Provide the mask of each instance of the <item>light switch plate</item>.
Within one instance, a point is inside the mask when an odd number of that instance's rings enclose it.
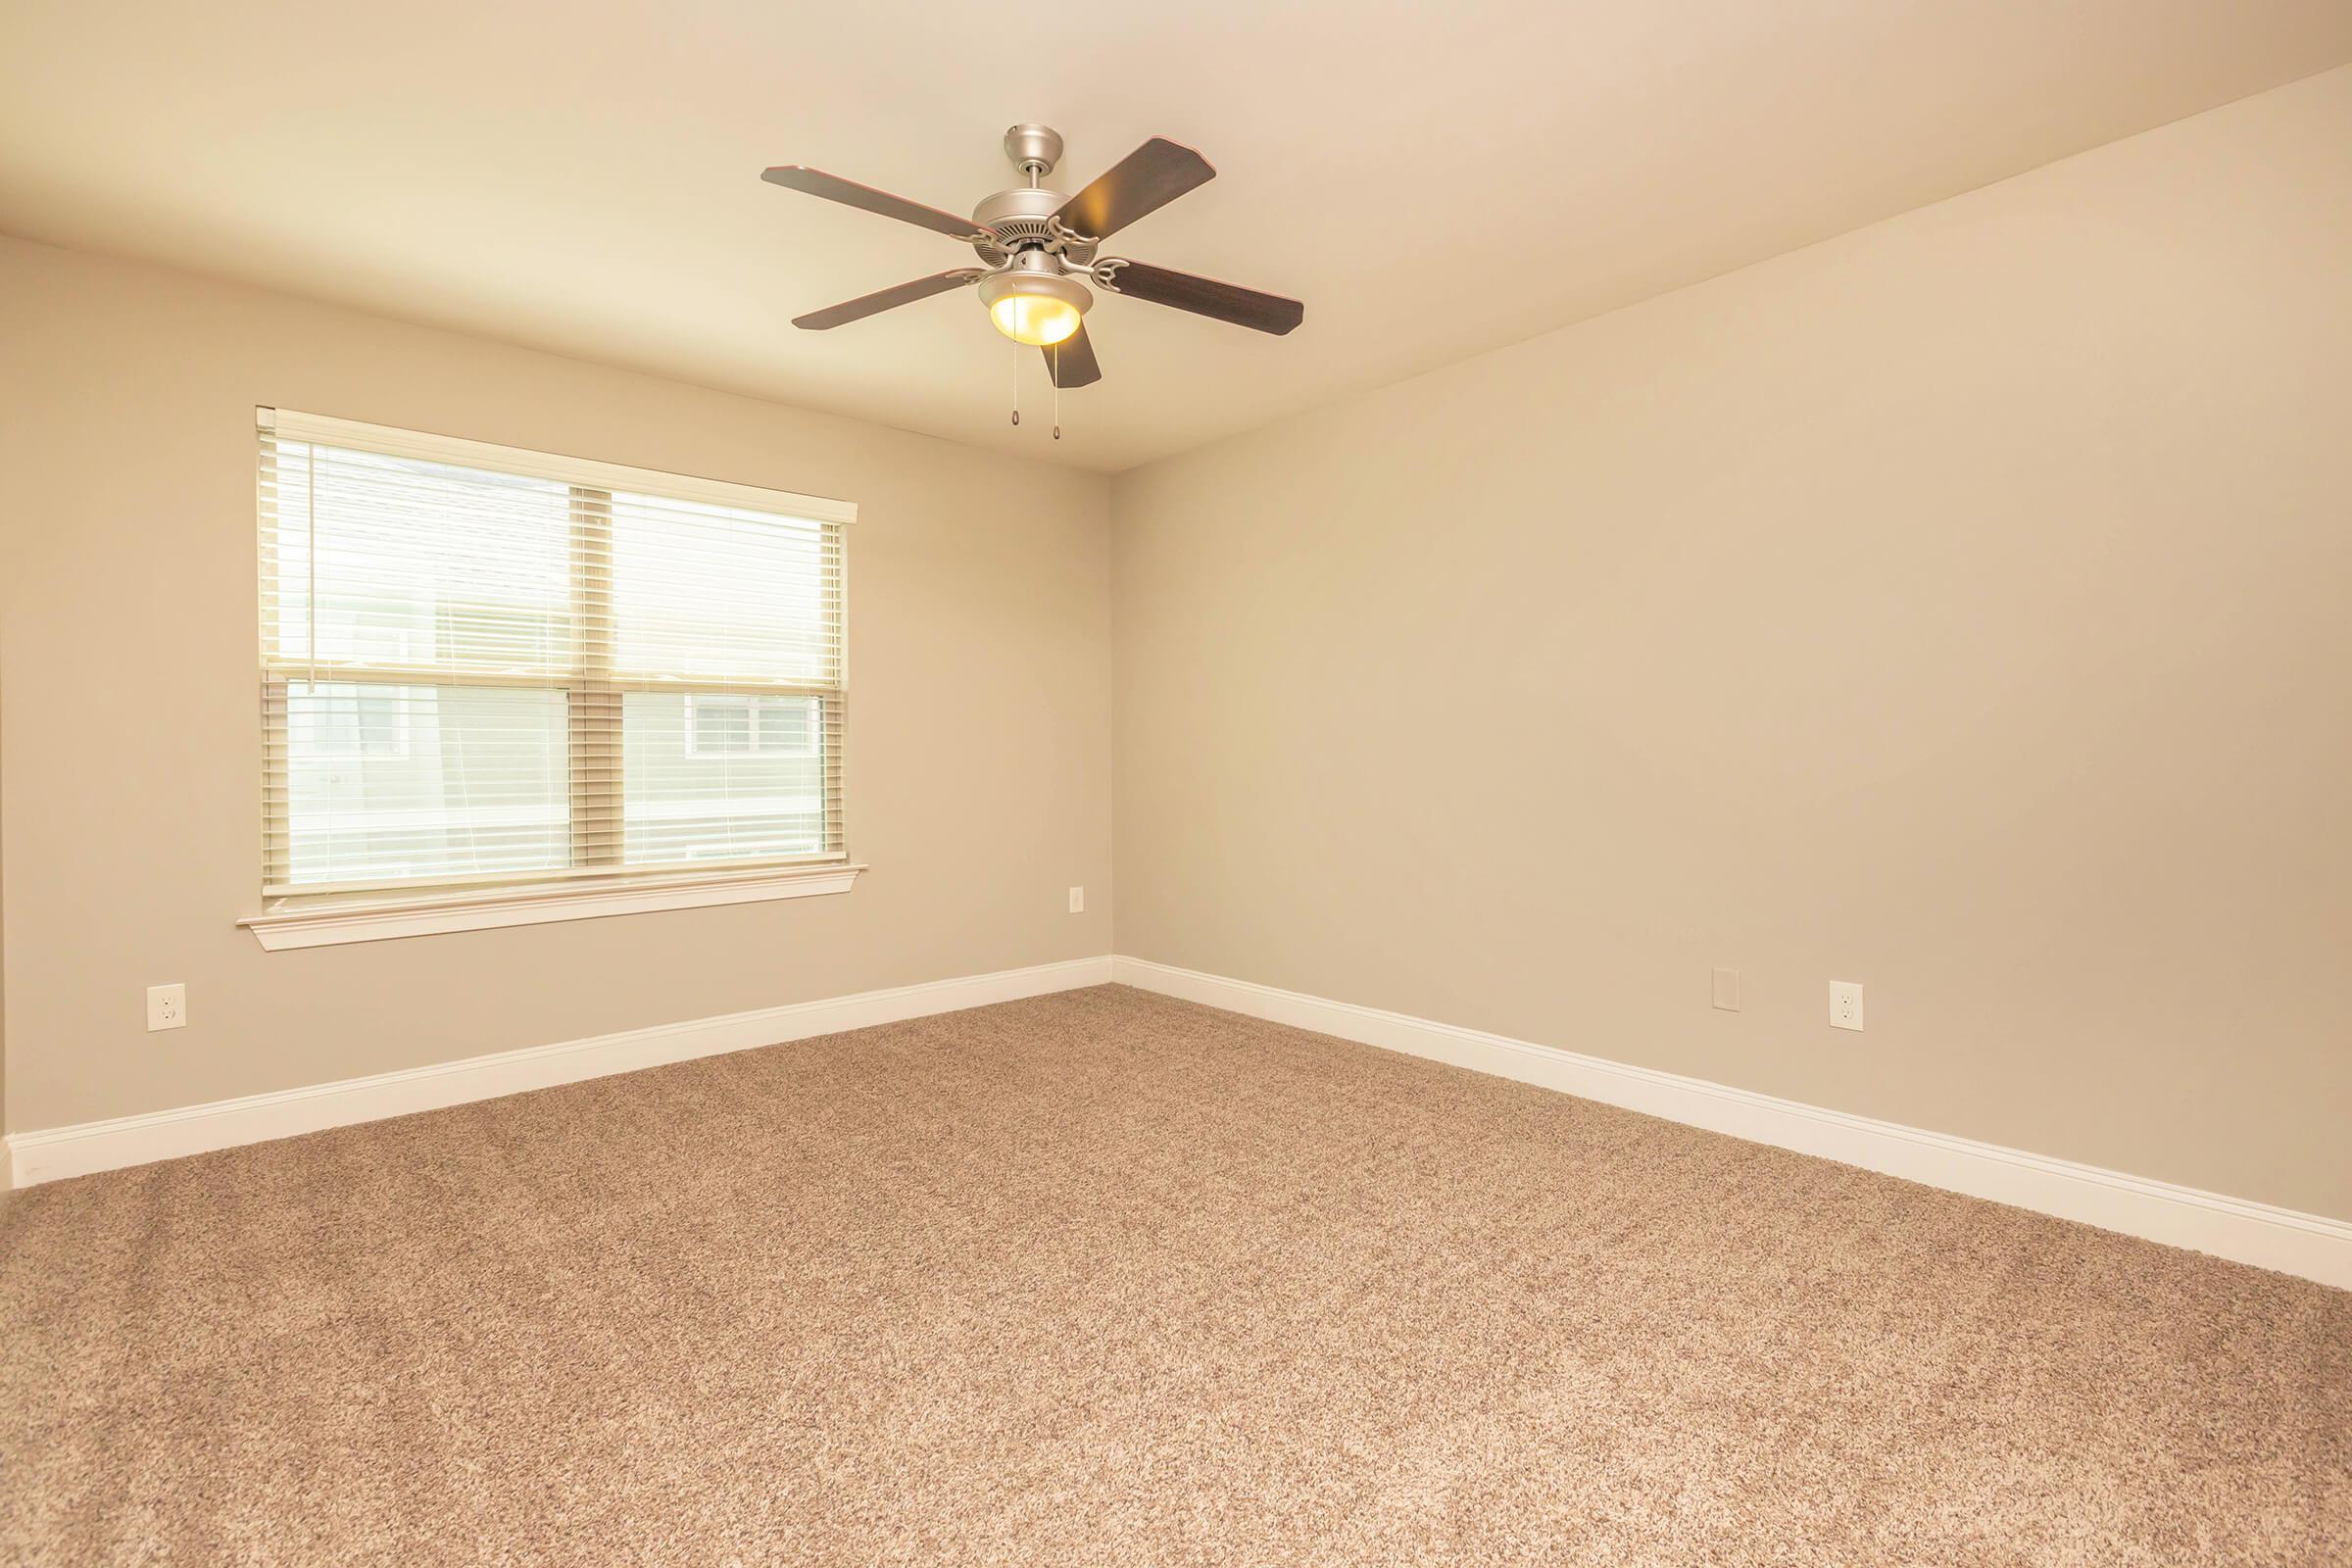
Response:
[[[1832,1027],[1862,1032],[1864,1026],[1863,985],[1856,982],[1834,982],[1830,986],[1831,997],[1830,1019]]]
[[[1079,913],[1084,911],[1084,887],[1074,886],[1068,889],[1068,908],[1070,913]]]
[[[1740,974],[1738,969],[1718,966],[1712,969],[1712,1006],[1717,1010],[1740,1011]]]

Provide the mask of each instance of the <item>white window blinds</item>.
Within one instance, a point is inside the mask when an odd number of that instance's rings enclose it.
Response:
[[[844,504],[279,411],[261,410],[259,465],[265,892],[275,896],[690,872],[846,859],[841,777],[846,727]]]

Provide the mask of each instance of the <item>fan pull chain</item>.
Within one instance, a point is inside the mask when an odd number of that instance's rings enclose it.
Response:
[[[1059,344],[1057,340],[1053,346],[1052,379],[1054,384],[1052,399],[1054,423],[1052,433],[1053,439],[1058,441],[1061,437],[1061,429],[1058,418],[1058,393],[1059,389],[1058,357]]]
[[[1020,423],[1019,399],[1020,376],[1019,378],[1020,359],[1019,344],[1014,344],[1013,348],[1012,365],[1013,368],[1011,423],[1016,426]]]

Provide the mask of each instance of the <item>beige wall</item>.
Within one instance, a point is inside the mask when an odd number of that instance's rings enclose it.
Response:
[[[135,265],[0,239],[0,787],[6,939],[7,1126],[43,1128],[817,997],[1106,953],[1110,901],[1107,481],[906,434],[401,324]],[[266,955],[233,921],[260,907],[252,409],[260,403],[856,500],[862,514],[851,536],[852,851],[873,868],[852,894]],[[143,988],[176,979],[189,985],[189,1026],[146,1034]],[[1089,887],[1087,914],[1065,912],[1069,885]]]
[[[2337,1216],[2352,1209],[2352,69],[2214,112],[1790,256],[1123,476],[1114,489],[1119,951]],[[1867,984],[1867,1033],[1825,1027],[1831,979]],[[1712,964],[1743,971],[1744,1010],[1709,1010]]]
[[[1114,694],[1119,950],[2318,1211],[2352,1216],[2352,71],[2340,71],[1709,283],[1128,475],[1102,479],[142,267],[0,239],[0,1008],[6,1127],[49,1127],[749,1007],[1109,951]],[[258,907],[251,407],[262,402],[853,499],[854,851],[875,867],[854,895],[267,955],[231,922]],[[146,1035],[143,987],[187,982],[191,1027]],[[1868,983],[1867,1034],[1824,1027],[1829,979]],[[1744,971],[1742,1012],[1706,1007],[1709,965]]]

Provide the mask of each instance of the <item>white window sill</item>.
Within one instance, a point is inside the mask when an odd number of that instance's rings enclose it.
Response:
[[[362,903],[337,902],[279,908],[238,921],[269,951],[292,949],[849,892],[864,865],[835,863],[710,876],[607,883],[591,886],[560,885]]]

